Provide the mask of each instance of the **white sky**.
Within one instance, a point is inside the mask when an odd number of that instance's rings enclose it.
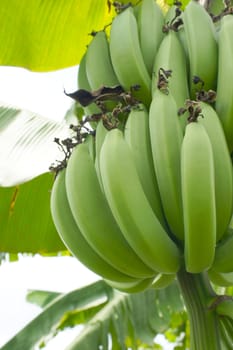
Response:
[[[0,267],[0,308],[1,312],[0,323],[0,347],[3,345],[25,325],[39,313],[41,309],[33,305],[26,302],[25,298],[27,290],[34,289],[47,290],[63,292],[67,292],[95,281],[99,278],[79,263],[76,259],[67,257],[57,258],[44,258],[37,256],[33,258],[27,257],[22,257],[18,262],[10,263],[3,263]],[[62,120],[71,103],[70,99],[64,95],[63,88],[67,91],[74,91],[77,87],[77,66],[67,69],[50,73],[33,73],[21,68],[4,67],[0,67],[0,101],[6,102],[19,108],[24,108],[55,120]],[[63,350],[70,343],[77,333],[76,329],[66,331],[50,342],[44,349],[47,350]],[[174,348],[167,344],[166,350]]]

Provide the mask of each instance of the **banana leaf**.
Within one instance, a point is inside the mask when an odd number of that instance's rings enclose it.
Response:
[[[173,314],[184,310],[183,304],[179,290],[176,283],[175,283],[164,289],[159,290],[151,289],[144,292],[130,295],[118,292],[112,289],[103,281],[99,281],[75,291],[54,298],[51,303],[47,304],[41,313],[0,349],[3,350],[11,350],[32,349],[35,344],[46,344],[45,338],[49,335],[54,335],[65,326],[72,327],[76,324],[83,325],[82,329],[79,328],[77,338],[68,346],[66,350],[80,350],[101,348],[107,350],[109,345],[112,341],[112,349],[137,349],[135,346],[146,343],[153,347],[153,340],[156,335],[169,329],[171,319]],[[168,299],[171,294],[174,296],[170,299]]]
[[[50,212],[50,194],[54,179],[54,175],[49,172],[49,165],[65,156],[54,141],[55,137],[63,139],[70,135],[69,128],[65,121],[59,123],[43,117],[29,111],[23,111],[10,106],[0,106],[0,187],[0,201],[0,251],[12,253],[39,253],[44,254],[55,253],[66,249],[60,239],[53,224]]]
[[[35,0],[11,0],[10,2],[6,0],[1,0],[0,23],[1,21],[0,42],[0,65],[24,67],[33,71],[49,71],[77,65],[85,51],[87,46],[91,39],[91,32],[101,30],[112,21],[115,11],[111,1],[103,0],[97,0],[93,1],[89,0],[71,0],[67,1],[63,0],[51,0],[47,1]],[[133,0],[132,3],[137,2]]]
[[[11,0],[13,1],[2,0],[1,4],[0,19],[1,23],[0,42],[0,65],[20,66],[35,71],[49,71],[78,64],[91,38],[89,34],[94,30],[99,30],[111,21],[112,13],[109,11],[106,0],[87,1],[75,0],[66,1],[62,0],[51,0],[47,1],[35,0]]]

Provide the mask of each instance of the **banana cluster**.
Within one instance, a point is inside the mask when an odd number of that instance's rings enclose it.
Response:
[[[53,185],[51,197],[51,213],[57,230],[67,247],[83,264],[102,277],[113,287],[126,292],[138,292],[150,287],[163,288],[174,280],[179,269],[184,265],[189,273],[208,271],[209,277],[215,284],[233,285],[233,232],[230,228],[233,203],[233,178],[231,156],[233,149],[233,60],[233,16],[224,11],[216,24],[203,6],[192,0],[182,12],[179,1],[165,15],[154,0],[144,0],[134,7],[128,6],[114,18],[108,35],[105,30],[95,33],[80,64],[78,78],[84,111],[92,128],[73,149],[67,163],[59,172]]]

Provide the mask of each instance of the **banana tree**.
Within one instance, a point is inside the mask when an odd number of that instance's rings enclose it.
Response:
[[[65,295],[42,294],[51,301],[43,305],[44,311],[6,344],[1,349],[30,349],[38,343],[43,346],[46,336],[51,335],[66,327],[83,324],[83,329],[67,349],[87,349],[94,348],[131,349],[156,348],[153,339],[159,333],[166,332],[168,338],[175,339],[183,333],[185,334],[177,348],[189,348],[189,326],[191,333],[191,350],[232,348],[233,327],[230,315],[232,289],[225,287],[232,285],[232,277],[227,273],[206,272],[188,273],[182,264],[173,283],[162,289],[151,288],[136,294],[120,293],[103,281]],[[0,252],[24,253],[56,254],[67,249],[57,232],[50,213],[50,192],[53,186],[54,176],[49,170],[56,160],[61,165],[67,150],[60,141],[73,138],[73,133],[70,127],[70,114],[76,124],[83,123],[83,116],[88,109],[80,107],[80,98],[75,95],[71,96],[78,100],[62,123],[55,122],[31,112],[2,104],[0,108],[1,159],[0,174],[1,187],[0,216],[1,229],[0,240]],[[1,16],[2,27],[0,45],[0,64],[24,67],[33,71],[45,72],[79,64],[95,33],[104,29],[107,33],[115,15],[134,5],[138,5],[138,1],[113,2],[100,0],[83,2],[76,0],[65,3],[61,1],[52,1],[46,5],[37,0],[31,2],[14,0],[10,3],[3,0]],[[170,8],[166,30],[171,26],[177,25],[178,12],[174,15],[173,8],[183,10],[189,1],[178,2],[168,1],[157,1],[166,14]],[[206,1],[201,4],[216,18],[227,11],[232,12],[231,2],[213,1]],[[167,80],[169,72],[163,71],[159,86],[167,93]],[[197,113],[196,105],[188,104],[179,113],[183,115],[188,112]],[[103,90],[95,90],[96,95],[89,93],[89,98],[96,100],[103,95]],[[201,90],[201,97],[210,98],[209,91]],[[222,294],[218,294],[219,286],[225,286]],[[41,292],[35,292],[31,297],[41,297]],[[137,94],[137,87],[132,95]],[[88,91],[87,86],[81,86]],[[232,235],[230,228],[227,232]],[[91,113],[96,116],[96,112]]]

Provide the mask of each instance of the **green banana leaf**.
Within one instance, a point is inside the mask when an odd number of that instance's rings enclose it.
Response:
[[[9,1],[5,0],[1,0],[0,23],[1,23],[0,40],[0,65],[24,67],[33,71],[49,71],[77,65],[85,51],[87,46],[91,39],[91,32],[100,30],[110,23],[115,14],[115,10],[111,0],[106,0],[68,0],[51,0],[47,1],[35,0],[13,0]],[[170,1],[161,0],[156,1],[162,6]],[[126,5],[130,2],[126,0],[123,0],[119,2]],[[134,4],[138,3],[138,0],[131,0],[130,3]]]
[[[70,130],[66,121],[58,122],[49,119],[32,112],[26,110],[22,110],[8,105],[0,104],[0,186],[8,187],[26,182],[39,175],[49,172],[50,165],[57,160],[63,160],[64,154],[59,150],[58,145],[54,142],[54,138],[64,139],[70,136]]]
[[[88,304],[85,308],[72,310],[65,312],[61,319],[56,327],[56,332],[64,330],[69,327],[74,327],[89,321],[108,301],[104,301],[100,303],[96,303],[90,305],[89,307]],[[44,308],[59,296],[62,296],[62,293],[48,291],[35,290],[29,291],[26,297],[27,301],[40,307]]]
[[[172,315],[179,312],[184,312],[183,303],[176,282],[165,289],[159,290],[152,289],[141,293],[131,295],[120,293],[112,289],[103,281],[98,281],[88,286],[64,295],[61,294],[45,307],[42,312],[14,337],[1,348],[1,350],[12,350],[31,349],[34,345],[39,343],[44,344],[46,336],[56,334],[65,327],[71,327],[78,324],[84,324],[82,330],[79,329],[77,337],[65,350],[74,350],[97,349],[99,345],[103,349],[108,349],[109,334],[114,344],[112,349],[137,349],[139,344],[153,344],[154,337],[159,333],[169,329]]]
[[[56,328],[56,326],[62,319],[64,314],[70,311],[77,309],[82,310],[90,306],[90,303],[94,302],[98,304],[103,303],[103,297],[105,302],[111,290],[103,281],[99,281],[91,285],[65,294],[61,294],[56,298],[34,319],[14,337],[1,347],[1,350],[12,350],[33,349],[38,342],[42,342],[46,335],[53,334]]]
[[[0,40],[0,65],[18,66],[27,68],[34,71],[49,71],[77,65],[91,39],[90,32],[100,30],[110,23],[115,13],[114,8],[108,0],[97,0],[93,1],[89,0],[51,0],[47,1],[35,0],[13,0],[9,1],[5,0],[1,0],[0,23],[1,23]]]
[[[5,0],[1,0],[0,23],[1,21],[0,42],[0,64],[25,67],[34,71],[48,71],[75,65],[78,64],[91,38],[90,32],[102,29],[104,25],[110,22],[113,14],[108,9],[107,1],[103,0],[88,1],[76,0],[51,0],[47,1],[35,0],[13,0],[9,1]]]
[[[28,292],[26,298],[27,302],[34,304],[42,308],[43,308],[63,293],[55,292],[40,290],[33,290]]]
[[[64,156],[54,141],[55,137],[63,139],[70,135],[70,131],[65,121],[59,123],[40,116],[29,111],[23,111],[13,107],[5,106],[0,106],[0,186],[5,186],[0,188],[0,251],[11,253],[27,253],[56,254],[57,252],[66,250],[57,233],[52,221],[50,213],[50,194],[54,179],[54,176],[48,170],[50,165],[58,159],[62,160]]]
[[[26,183],[16,187],[0,188],[0,251],[12,253],[26,253],[55,254],[60,251],[65,251],[66,249],[59,237],[53,224],[50,212],[50,193],[53,183],[53,176],[50,174],[44,174]]]

